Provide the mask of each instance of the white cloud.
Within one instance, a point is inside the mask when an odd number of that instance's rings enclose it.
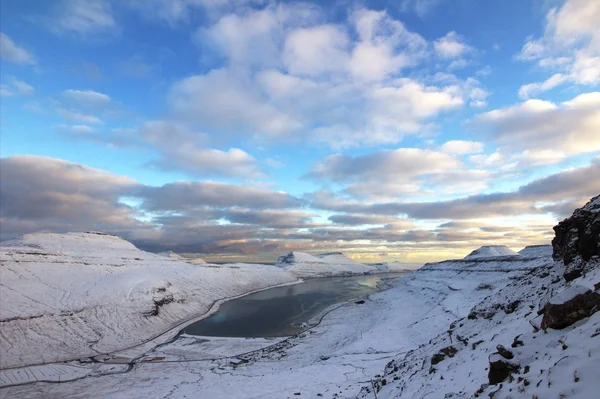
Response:
[[[474,49],[465,43],[463,38],[459,34],[454,31],[451,31],[445,35],[445,36],[434,41],[433,45],[436,53],[440,58],[445,59],[455,59],[461,57],[470,52]]]
[[[22,81],[21,81],[14,79],[16,80],[13,80],[12,84],[17,90],[19,94],[24,95],[29,95],[33,93],[34,91],[34,87]]]
[[[584,0],[566,0],[562,6],[551,9],[547,15],[544,35],[539,38],[529,38],[518,55],[519,59],[529,61],[537,61],[540,67],[554,70],[553,76],[542,82],[528,84],[521,87],[519,93],[521,97],[526,98],[539,92],[549,90],[567,82],[582,85],[595,85],[600,83],[600,30],[597,25],[600,18],[600,2]]]
[[[407,11],[409,10],[414,12],[421,17],[423,17],[430,12],[433,8],[439,4],[443,0],[403,0],[400,4],[401,10]]]
[[[268,175],[259,167],[256,159],[245,151],[237,148],[231,148],[226,151],[211,148],[207,148],[207,138],[205,134],[189,130],[183,125],[173,122],[156,120],[145,122],[137,128],[124,133],[131,139],[137,139],[154,150],[159,154],[158,158],[150,161],[148,165],[162,170],[182,172],[191,176],[239,177],[254,178],[263,178]]]
[[[347,181],[353,181],[357,179],[375,179],[390,178],[395,179],[407,178],[411,179],[421,175],[441,172],[451,169],[460,167],[461,163],[455,158],[445,153],[415,148],[400,148],[396,150],[386,150],[363,156],[353,157],[341,154],[336,154],[328,156],[319,161],[309,172],[308,177],[316,179],[324,179],[338,182]]]
[[[287,36],[283,53],[283,62],[290,73],[304,75],[318,75],[329,72],[341,71],[347,68],[348,57],[347,52],[349,41],[345,32],[338,27],[331,25],[322,25],[317,27],[296,29]]]
[[[453,140],[445,143],[440,147],[440,150],[445,153],[459,155],[479,153],[483,151],[485,144],[481,142],[468,141],[458,140]]]
[[[352,74],[355,78],[366,81],[377,81],[399,72],[403,68],[414,65],[424,57],[427,44],[425,40],[418,34],[408,31],[402,23],[389,17],[385,11],[377,11],[361,9],[353,13],[352,18],[355,29],[358,33],[360,39],[353,48],[349,67]]]
[[[29,65],[36,65],[36,60],[33,54],[32,54],[23,48],[19,46],[7,35],[1,32],[0,33],[0,57],[5,60],[11,62],[18,64]]]
[[[10,84],[1,84],[1,95],[4,97],[11,97],[17,95],[31,95],[35,91],[34,87],[22,81],[17,80],[13,77],[9,77]]]
[[[460,108],[466,103],[472,106],[484,106],[488,93],[478,81],[471,79],[431,84],[428,78],[403,78],[403,69],[414,66],[426,59],[430,50],[426,40],[383,11],[357,9],[349,15],[345,25],[324,23],[328,17],[319,7],[300,4],[270,4],[261,10],[242,9],[217,17],[211,26],[195,31],[194,40],[205,51],[216,51],[226,59],[220,68],[175,82],[169,91],[170,118],[192,125],[210,136],[218,132],[221,139],[244,136],[259,142],[284,139],[305,139],[338,148],[397,143],[407,134],[425,133],[435,130],[435,118],[442,113]]]
[[[105,0],[63,0],[58,6],[56,12],[56,17],[48,22],[50,29],[58,33],[68,32],[78,34],[83,36],[100,32],[113,31],[117,26],[112,14],[112,7],[110,2]]]
[[[413,148],[401,148],[392,151],[386,150],[359,157],[351,157],[341,154],[335,154],[324,158],[315,164],[307,176],[312,179],[330,181],[336,184],[347,184],[344,192],[358,198],[380,201],[403,197],[422,197],[443,194],[474,193],[486,188],[492,179],[493,173],[486,170],[469,169],[455,156],[483,150],[481,143],[461,142],[448,142],[444,151],[437,151]]]
[[[276,31],[281,21],[273,8],[268,8],[258,11],[252,11],[244,15],[228,14],[219,19],[217,23],[207,29],[203,28],[199,29],[194,36],[195,42],[202,46],[214,46],[227,56],[231,64],[246,64],[271,65],[276,61],[278,54],[278,45],[276,41]]]
[[[553,75],[545,81],[540,83],[532,83],[521,86],[519,90],[519,95],[522,99],[526,99],[536,95],[541,92],[549,90],[555,87],[560,85],[568,80],[568,77],[560,73],[558,73]]]
[[[369,96],[372,101],[371,111],[373,119],[378,123],[409,132],[419,128],[419,121],[436,115],[441,112],[461,107],[465,103],[454,87],[440,88],[433,86],[426,86],[410,79],[404,78],[395,81],[388,85],[376,87],[370,90]]]
[[[108,95],[98,92],[90,90],[83,91],[78,90],[69,89],[62,92],[63,96],[75,104],[82,106],[93,108],[101,107],[109,103],[111,99]]]
[[[79,134],[85,135],[90,134],[94,132],[94,129],[86,125],[66,125],[62,124],[57,126],[58,130],[64,133]]]
[[[488,112],[475,117],[475,122],[479,128],[484,128],[490,133],[492,138],[499,143],[513,148],[527,150],[551,150],[559,148],[569,154],[587,153],[600,150],[600,92],[593,92],[579,95],[571,100],[557,104],[551,102],[534,99],[525,101],[521,104]]]
[[[174,114],[189,121],[202,124],[202,128],[210,132],[217,131],[229,133],[248,134],[264,134],[268,136],[278,136],[292,131],[299,128],[300,124],[290,116],[279,111],[263,99],[251,81],[229,70],[220,69],[212,71],[205,75],[196,75],[177,82],[170,90],[169,101]]]
[[[10,89],[8,85],[3,84],[1,85],[0,86],[0,96],[5,97],[12,97],[14,94]]]
[[[253,178],[262,178],[267,175],[259,169],[255,158],[241,149],[232,148],[227,151],[223,151],[215,149],[198,149],[185,145],[174,148],[168,149],[159,160],[150,162],[151,165],[164,170],[182,171],[193,176],[244,177]]]
[[[69,110],[62,108],[58,109],[58,114],[62,117],[68,121],[72,122],[81,123],[98,124],[102,123],[100,119],[92,115],[89,115]]]

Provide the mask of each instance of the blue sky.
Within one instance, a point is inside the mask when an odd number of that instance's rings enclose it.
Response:
[[[39,230],[107,229],[148,248],[177,247],[184,251],[223,256],[267,257],[290,248],[315,251],[341,248],[362,259],[436,259],[491,242],[513,246],[544,242],[554,221],[598,192],[598,155],[600,151],[600,34],[596,23],[600,7],[594,0],[484,2],[439,0],[304,2],[202,0],[158,1],[15,1],[2,1],[2,43],[1,154],[6,170],[19,166],[21,182],[35,172],[59,187],[43,193],[45,209],[28,210],[14,198],[24,195],[3,177],[3,195],[16,203],[3,209],[2,220],[6,236]],[[98,194],[85,184],[91,174],[102,174],[104,216],[75,211]],[[456,219],[451,213],[437,216],[435,209],[457,206],[474,208],[471,217],[463,216],[452,238],[440,226]],[[266,208],[248,197],[256,189],[266,198],[284,193],[295,201]],[[239,201],[205,202],[209,185],[216,183]],[[565,192],[538,189],[524,196],[519,187],[542,187],[544,181],[571,187]],[[153,207],[160,189],[181,200]],[[172,193],[174,181],[194,187],[193,193]],[[57,172],[80,165],[84,177]],[[415,211],[417,204],[431,206],[431,215]],[[187,238],[166,242],[175,230]],[[338,223],[335,215],[349,216],[350,222]],[[71,203],[73,214],[59,211]]]

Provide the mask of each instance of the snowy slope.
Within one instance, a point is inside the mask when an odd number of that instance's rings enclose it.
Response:
[[[330,398],[461,398],[482,397],[507,398],[596,398],[600,371],[600,314],[595,306],[588,316],[563,329],[540,330],[543,309],[573,300],[579,294],[592,292],[600,282],[600,252],[587,261],[584,275],[567,282],[563,275],[565,263],[553,260],[547,251],[530,249],[527,255],[485,257],[432,263],[402,278],[388,282],[394,287],[358,302],[350,302],[333,309],[311,330],[287,339],[230,339],[186,336],[168,344],[150,348],[142,355],[134,351],[120,352],[125,364],[91,363],[70,363],[0,372],[0,385],[9,386],[0,392],[7,397],[67,397],[84,398],[88,396],[141,398],[158,397],[208,397],[212,399],[321,397]],[[499,351],[510,352],[509,364],[516,368],[502,383],[490,384],[490,362],[501,358]],[[39,383],[17,386],[21,382],[56,381],[79,380],[61,384]],[[298,264],[295,257],[281,267]],[[306,262],[312,259],[298,254]]]
[[[192,264],[203,264],[207,263],[204,259],[200,258],[188,258],[180,255],[170,250],[163,252],[157,253],[157,255],[164,256],[173,259],[181,261]]]
[[[338,276],[344,275],[361,274],[377,271],[377,268],[359,263],[347,257],[341,253],[332,253],[322,254],[314,256],[306,253],[293,251],[287,255],[279,257],[276,266],[288,271],[297,276],[306,278],[313,277]]]
[[[483,246],[473,251],[463,259],[471,259],[484,258],[504,256],[512,256],[519,255],[513,251],[509,248],[503,245],[492,245],[488,246]]]
[[[498,260],[454,261],[428,265],[424,268],[392,282],[394,288],[372,296],[362,304],[350,303],[328,314],[317,327],[306,333],[283,341],[276,340],[269,344],[254,340],[230,340],[189,337],[149,352],[130,369],[124,367],[110,375],[101,368],[108,365],[85,365],[92,375],[104,375],[66,384],[40,384],[8,388],[8,394],[33,397],[40,392],[49,395],[77,397],[79,392],[94,392],[97,396],[142,398],[153,397],[208,397],[217,399],[242,398],[274,398],[299,397],[317,398],[318,393],[328,398],[337,397],[346,398],[355,397],[369,380],[376,382],[388,363],[419,347],[438,348],[427,345],[430,340],[444,335],[453,321],[467,317],[474,305],[500,293],[503,288],[531,273],[549,262],[549,257],[521,259],[517,264],[508,265]],[[144,362],[143,359],[160,359],[154,362]],[[424,358],[419,358],[414,361],[423,364]],[[256,351],[262,343],[264,349]],[[220,352],[224,358],[214,355]],[[425,397],[425,393],[413,397]],[[529,309],[524,303],[522,309]],[[174,363],[182,360],[186,363]]]
[[[57,234],[49,233],[36,233],[0,243],[0,319],[2,326],[0,337],[0,368],[86,356],[112,351],[138,343],[168,329],[185,320],[206,312],[214,301],[275,285],[296,281],[296,276],[278,268],[266,266],[241,267],[234,265],[215,267],[190,265],[175,258],[169,258],[141,251],[130,243],[115,236],[90,233]]]
[[[157,253],[157,255],[158,255],[166,257],[177,260],[183,260],[184,258],[180,255],[176,253],[171,250],[167,251]]]
[[[388,263],[379,263],[372,266],[376,267],[379,271],[386,272],[405,272],[417,270],[423,266],[423,263],[409,262],[390,262]]]
[[[527,257],[536,256],[551,256],[552,254],[552,245],[534,245],[532,246],[528,246],[524,248],[520,251],[518,253],[523,256]]]

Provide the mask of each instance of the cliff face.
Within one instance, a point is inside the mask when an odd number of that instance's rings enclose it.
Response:
[[[553,250],[553,258],[556,260],[562,260],[565,266],[564,277],[568,282],[582,275],[586,264],[593,256],[600,256],[600,195],[593,198],[583,207],[575,210],[572,216],[564,220],[554,227],[555,237],[552,242]]]

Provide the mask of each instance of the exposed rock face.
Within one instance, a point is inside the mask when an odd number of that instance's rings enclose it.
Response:
[[[589,261],[592,257],[600,255],[600,195],[595,197],[583,207],[575,210],[572,216],[559,223],[554,229],[556,235],[552,242],[554,259],[558,260],[562,259],[566,267],[564,273],[564,277],[568,282],[582,275],[585,266],[585,262]]]
[[[544,330],[548,328],[557,329],[565,328],[571,325],[577,321],[590,316],[600,309],[600,294],[580,286],[575,286],[565,291],[574,291],[580,288],[580,292],[572,292],[575,294],[562,300],[556,301],[551,300],[544,308],[544,314],[541,325]]]

